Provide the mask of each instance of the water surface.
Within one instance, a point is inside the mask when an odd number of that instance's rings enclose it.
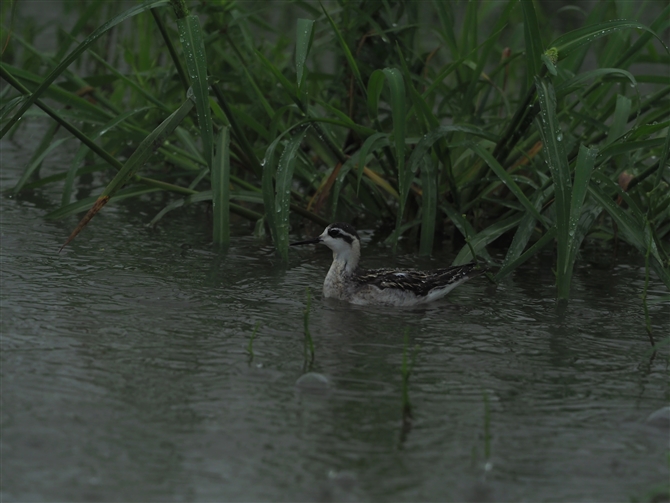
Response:
[[[77,220],[47,221],[43,216],[59,202],[58,186],[0,198],[2,217],[1,362],[2,404],[2,501],[444,501],[586,501],[643,500],[668,481],[668,424],[645,422],[649,415],[670,403],[667,346],[651,360],[640,297],[644,282],[644,266],[632,251],[589,248],[580,258],[570,305],[563,314],[556,309],[550,254],[531,261],[495,289],[482,277],[462,285],[445,300],[417,309],[363,308],[321,299],[320,286],[330,261],[328,250],[292,250],[289,266],[281,265],[268,242],[256,239],[241,223],[227,255],[214,252],[203,206],[171,212],[155,230],[145,225],[170,198],[110,204],[66,250],[56,253]],[[448,247],[429,260],[405,253],[396,258],[364,231],[364,261],[371,267],[399,264],[435,267],[449,263],[455,255]],[[14,185],[30,155],[31,128],[24,128],[24,140],[2,141],[2,190]],[[328,381],[315,389],[295,384],[306,371],[303,356],[303,318],[307,285],[312,288],[310,327],[317,352],[312,369]],[[402,425],[401,367],[405,329],[417,354],[409,385],[414,420]],[[669,333],[670,307],[658,302],[651,307],[653,330],[660,335]],[[65,152],[44,166],[45,176],[69,163]],[[651,299],[668,293],[652,278]],[[259,324],[251,359],[246,350],[255,325]]]

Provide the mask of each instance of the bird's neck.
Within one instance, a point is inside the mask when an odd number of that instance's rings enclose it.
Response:
[[[344,252],[333,251],[333,264],[332,268],[336,269],[339,273],[348,276],[352,275],[357,268],[360,258],[360,251],[354,247]]]

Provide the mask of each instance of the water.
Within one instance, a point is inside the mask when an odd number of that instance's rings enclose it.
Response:
[[[550,255],[533,260],[495,290],[481,277],[461,286],[446,299],[420,309],[363,308],[322,300],[319,289],[330,260],[327,250],[291,250],[289,266],[283,268],[268,244],[249,236],[249,228],[239,225],[227,256],[213,253],[209,224],[200,205],[169,213],[154,231],[144,226],[170,199],[153,193],[141,202],[110,203],[61,254],[56,253],[76,224],[75,218],[50,223],[42,217],[57,206],[60,195],[55,185],[13,198],[2,195],[2,360],[2,501],[434,501],[441,500],[500,501],[607,501],[649,498],[657,486],[668,481],[668,424],[645,424],[646,417],[669,403],[668,345],[651,361],[639,297],[645,280],[639,258],[623,249],[615,261],[610,250],[591,249],[582,255],[574,280],[574,297],[564,315],[556,311]],[[27,125],[17,143],[3,140],[2,189],[16,183],[38,137]],[[403,426],[400,372],[405,328],[418,353],[409,384],[414,420]],[[313,367],[306,370],[303,359],[303,315],[307,286],[313,287],[310,328],[317,353]],[[390,251],[366,235],[363,258],[371,268],[394,263]],[[433,268],[455,256],[449,249],[431,260],[402,255],[395,263]],[[658,303],[650,308],[654,331],[667,335],[670,307]],[[72,155],[57,152],[43,167],[45,175],[64,169]],[[257,321],[252,361],[245,350]],[[667,293],[652,281],[651,298]],[[320,374],[296,383],[307,370]]]

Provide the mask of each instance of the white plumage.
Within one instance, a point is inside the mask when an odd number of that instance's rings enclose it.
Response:
[[[359,267],[360,253],[360,239],[355,229],[347,223],[333,223],[326,228],[321,235],[314,239],[293,243],[291,246],[322,243],[333,251],[333,261],[324,281],[323,292],[325,297],[344,300],[354,304],[377,304],[395,306],[411,306],[436,300],[444,296],[463,282],[483,272],[475,263],[428,271],[386,269],[366,270]]]

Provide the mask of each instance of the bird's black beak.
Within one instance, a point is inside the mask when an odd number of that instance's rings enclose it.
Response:
[[[303,241],[296,242],[292,243],[290,243],[290,246],[294,246],[310,244],[317,244],[321,242],[321,238],[319,235],[319,237]]]

